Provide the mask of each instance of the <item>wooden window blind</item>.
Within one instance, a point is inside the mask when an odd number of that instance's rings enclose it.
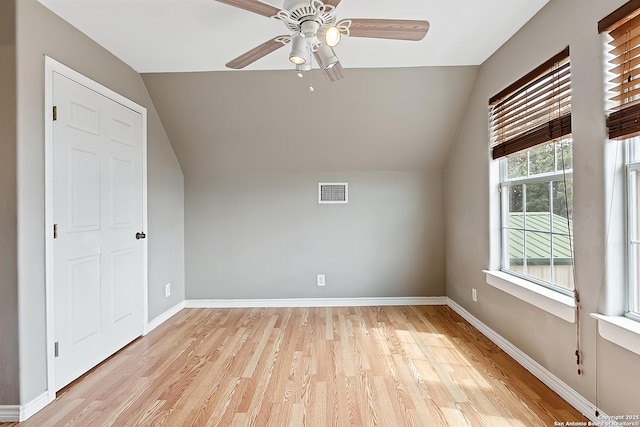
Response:
[[[640,135],[640,0],[633,0],[628,2],[599,22],[598,29],[600,33],[607,32],[608,36],[608,56],[607,67],[609,74],[609,100],[613,106],[607,120],[610,139],[624,139]]]
[[[571,74],[568,47],[490,99],[490,126],[492,158],[495,159],[571,134]]]

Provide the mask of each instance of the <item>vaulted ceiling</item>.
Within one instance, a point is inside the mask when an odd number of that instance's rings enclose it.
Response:
[[[421,67],[394,69],[347,69],[343,80],[329,83],[318,70],[314,70],[312,78],[299,79],[293,72],[263,71],[145,74],[143,77],[185,173],[194,177],[203,178],[219,175],[345,171],[431,170],[443,168],[457,130],[457,122],[463,113],[475,78],[477,67]],[[315,87],[313,93],[308,90],[309,83]]]
[[[240,71],[224,71],[226,62],[278,34],[288,34],[282,22],[232,7],[213,0],[38,0],[49,8],[141,73],[185,174],[187,180],[216,176],[255,173],[307,173],[317,171],[374,171],[443,169],[456,134],[458,119],[463,115],[475,78],[477,67],[550,0],[475,0],[342,0],[338,7],[338,18],[378,18],[427,19],[432,26],[424,40],[416,42],[354,38],[345,38],[336,49],[344,69],[344,79],[331,83],[316,69],[301,79],[296,76],[288,59],[288,49],[281,49]],[[281,7],[283,0],[270,0],[270,4]]]

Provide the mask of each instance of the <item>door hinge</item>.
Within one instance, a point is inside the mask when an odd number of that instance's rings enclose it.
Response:
[[[55,342],[54,345],[54,357],[59,357],[59,342]]]
[[[53,238],[56,239],[58,235],[58,224],[54,224],[53,227]]]
[[[57,106],[53,106],[53,121],[57,121]]]

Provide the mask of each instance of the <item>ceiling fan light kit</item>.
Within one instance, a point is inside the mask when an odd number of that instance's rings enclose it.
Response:
[[[307,52],[308,50],[306,39],[301,36],[302,35],[298,35],[293,37],[292,42],[292,49],[289,58],[291,62],[297,65],[301,65],[306,63],[309,56]]]
[[[311,62],[312,61],[308,60],[303,64],[297,64],[296,66],[296,70],[298,73],[299,77],[302,77],[304,72],[310,71],[312,67],[311,66]]]
[[[348,19],[336,22],[335,10],[342,0],[285,0],[282,9],[258,0],[216,0],[219,2],[264,16],[282,21],[292,34],[277,36],[241,55],[226,64],[227,68],[242,69],[270,53],[291,42],[292,46],[289,60],[296,65],[296,69],[299,74],[311,69],[311,52],[314,55],[325,75],[331,82],[343,78],[342,67],[333,48],[338,45],[342,36],[351,37],[378,38],[399,40],[418,41],[424,38],[429,29],[429,22],[425,20],[371,19]]]
[[[320,60],[320,65],[323,70],[327,70],[335,66],[339,61],[332,48],[325,44],[321,44],[317,49]]]
[[[326,44],[331,47],[333,47],[337,46],[340,41],[341,37],[341,34],[339,29],[335,26],[331,26],[326,28],[325,35],[324,39]]]

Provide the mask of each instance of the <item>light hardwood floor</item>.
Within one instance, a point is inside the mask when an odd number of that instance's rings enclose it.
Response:
[[[556,422],[587,420],[449,308],[442,306],[402,306],[396,307],[218,309],[185,309],[145,337],[138,339],[111,358],[60,392],[56,401],[23,423],[2,426],[132,426],[136,425],[193,426],[373,426],[390,427],[413,426],[551,426]]]

